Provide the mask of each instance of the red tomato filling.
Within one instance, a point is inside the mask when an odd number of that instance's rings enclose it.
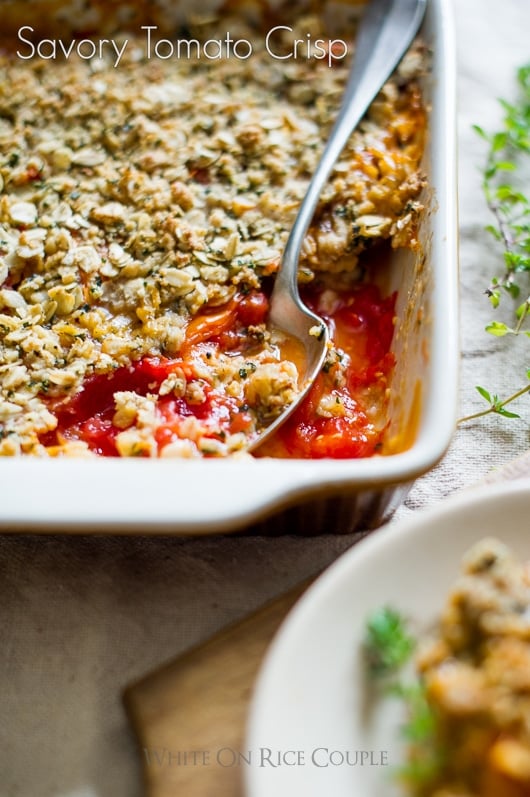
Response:
[[[331,311],[326,309],[323,294],[305,295],[305,301],[328,325],[334,345],[343,351],[349,360],[346,370],[346,382],[338,388],[335,384],[340,365],[333,365],[320,374],[302,405],[280,429],[271,443],[260,449],[260,455],[297,458],[352,458],[369,457],[381,449],[384,427],[379,422],[385,406],[385,396],[388,380],[395,362],[390,347],[393,338],[396,294],[382,299],[379,289],[372,285],[361,285],[353,290],[337,296]],[[331,411],[322,416],[322,399],[327,399],[324,411],[336,402],[342,414],[335,414]]]
[[[365,406],[366,399],[382,408],[388,376],[394,364],[393,356],[389,351],[393,333],[395,296],[383,299],[375,286],[363,285],[338,296],[332,303],[332,309],[326,308],[323,293],[307,294],[304,299],[328,323],[334,344],[348,356],[345,384],[336,385],[340,365],[332,365],[319,376],[307,398],[270,443],[260,449],[260,455],[312,458],[354,458],[370,456],[380,448],[383,430],[370,420],[370,409]],[[206,343],[216,345],[223,351],[247,351],[255,345],[248,337],[247,328],[261,323],[267,318],[268,302],[264,294],[255,292],[245,296],[239,296],[222,308],[196,317],[188,325],[185,342],[179,359],[146,356],[129,366],[120,368],[110,375],[97,375],[87,379],[81,391],[71,398],[51,400],[50,407],[58,419],[57,429],[40,437],[45,446],[57,446],[65,439],[85,441],[92,452],[104,456],[117,456],[116,436],[121,430],[112,423],[115,412],[114,394],[121,391],[131,391],[144,396],[149,393],[157,394],[162,382],[175,371],[188,382],[198,379],[193,362],[193,353]],[[159,451],[169,443],[187,436],[183,423],[192,416],[198,421],[201,437],[223,439],[226,435],[250,430],[252,420],[244,404],[199,378],[205,399],[199,404],[169,395],[157,398],[158,424],[154,437]],[[341,407],[340,414],[321,412],[323,398],[329,408],[335,402]]]
[[[121,391],[132,391],[140,395],[157,392],[163,381],[175,371],[183,372],[188,382],[195,378],[193,365],[182,360],[157,357],[145,357],[130,366],[118,369],[111,376],[99,375],[86,380],[83,390],[63,404],[55,404],[53,410],[58,419],[57,430],[41,437],[41,442],[48,446],[58,445],[62,439],[83,440],[94,453],[104,456],[118,456],[116,437],[121,430],[112,423],[115,412],[114,394]],[[185,437],[181,430],[182,421],[193,416],[200,422],[201,436],[222,439],[223,435],[245,430],[251,423],[250,417],[236,401],[201,381],[206,400],[199,404],[189,404],[185,399],[172,396],[160,396],[157,401],[158,425],[155,436],[159,450],[172,441]]]

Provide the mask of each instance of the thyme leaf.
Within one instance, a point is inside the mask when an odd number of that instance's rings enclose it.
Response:
[[[404,703],[406,711],[406,719],[401,727],[401,734],[407,744],[407,759],[395,772],[396,779],[407,784],[413,789],[413,793],[424,794],[423,789],[434,781],[444,761],[444,755],[439,743],[437,728],[437,717],[429,701],[424,683],[421,679],[404,680],[401,670],[410,659],[416,645],[415,639],[409,634],[405,620],[398,612],[388,607],[384,607],[372,613],[366,624],[364,650],[369,673],[371,678],[378,681],[382,676],[386,678],[384,694],[395,697]]]
[[[474,131],[489,145],[483,172],[482,186],[486,202],[495,222],[485,226],[485,231],[494,239],[496,246],[502,250],[503,271],[493,277],[485,292],[494,310],[501,305],[503,297],[509,297],[514,305],[513,311],[514,323],[510,325],[495,319],[486,326],[486,331],[496,337],[530,337],[530,196],[525,189],[524,178],[530,165],[530,63],[518,69],[517,76],[519,95],[515,102],[500,101],[504,114],[501,130],[490,134],[477,124],[473,126]],[[506,418],[521,418],[519,414],[506,410],[506,406],[530,391],[530,371],[526,365],[526,384],[507,398],[501,398],[480,386],[475,387],[488,404],[486,409],[461,418],[459,424],[490,414],[496,414]]]
[[[371,674],[377,676],[383,676],[395,674],[409,659],[413,651],[415,644],[414,640],[407,632],[405,622],[399,613],[388,607],[383,607],[372,614],[366,625],[365,652],[368,665]]]

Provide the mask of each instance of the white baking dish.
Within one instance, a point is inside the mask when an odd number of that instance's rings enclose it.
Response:
[[[425,166],[430,181],[429,211],[421,229],[424,257],[422,262],[407,252],[396,257],[384,279],[389,290],[398,290],[398,323],[394,346],[397,362],[390,412],[390,435],[401,439],[415,426],[412,445],[399,453],[362,460],[152,460],[3,458],[0,462],[0,529],[5,531],[163,533],[197,535],[236,531],[252,526],[266,532],[337,533],[378,526],[400,501],[413,480],[433,466],[442,457],[450,441],[455,422],[458,357],[457,307],[457,218],[455,130],[455,60],[449,0],[430,0],[421,35],[433,51],[432,72],[425,84],[425,96],[429,111],[429,131]]]

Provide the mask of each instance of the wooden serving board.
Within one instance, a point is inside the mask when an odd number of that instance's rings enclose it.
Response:
[[[129,687],[124,694],[125,706],[139,744],[147,797],[242,797],[242,766],[238,756],[243,751],[246,717],[255,679],[269,643],[288,612],[310,583],[310,579],[242,621],[218,634],[206,643],[183,655]]]

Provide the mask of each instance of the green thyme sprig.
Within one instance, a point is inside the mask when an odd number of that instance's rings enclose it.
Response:
[[[435,714],[428,700],[424,684],[421,680],[405,681],[402,676],[402,670],[411,658],[416,646],[416,641],[407,628],[406,620],[396,611],[389,607],[382,607],[371,615],[366,624],[364,644],[364,651],[368,672],[374,684],[384,684],[384,692],[401,700],[405,704],[407,719],[401,727],[401,733],[409,748],[409,759],[395,771],[396,779],[408,784],[415,793],[433,781],[442,765],[443,757],[437,741],[437,724]]]
[[[410,658],[415,646],[415,641],[406,628],[406,623],[399,613],[389,607],[383,607],[374,612],[367,621],[364,647],[366,659],[371,676],[394,676]]]
[[[401,734],[408,746],[408,759],[398,768],[395,779],[407,785],[412,795],[424,794],[426,787],[434,782],[444,764],[446,757],[439,740],[437,717],[428,699],[425,686],[421,680],[410,683],[398,683],[393,690],[395,695],[405,703],[407,714],[407,720],[401,727]]]
[[[488,149],[482,183],[484,195],[495,222],[485,228],[503,250],[504,271],[493,278],[485,291],[493,308],[498,308],[504,295],[509,296],[514,304],[514,322],[511,326],[495,319],[486,326],[486,331],[496,337],[530,335],[530,198],[524,191],[522,174],[527,173],[530,162],[530,64],[520,68],[517,73],[519,97],[515,104],[500,100],[505,113],[501,130],[490,135],[477,125],[473,127],[476,133],[488,143]],[[460,419],[460,423],[492,413],[508,418],[520,418],[519,414],[507,410],[506,406],[530,391],[530,369],[526,369],[526,383],[513,394],[503,399],[483,387],[477,386],[477,391],[488,404],[486,409]]]

